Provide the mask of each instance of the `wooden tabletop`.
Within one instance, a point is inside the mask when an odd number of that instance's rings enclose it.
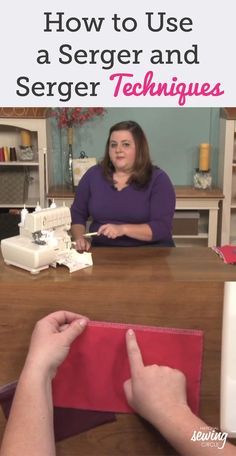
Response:
[[[192,198],[210,198],[223,199],[224,197],[222,190],[217,187],[212,188],[207,190],[197,189],[192,186],[179,185],[174,187],[175,188],[176,198],[187,198],[185,199]],[[50,198],[74,198],[74,192],[66,186],[55,186],[50,188],[47,197]]]
[[[50,186],[47,196],[49,198],[69,198],[73,199],[75,194],[73,190],[68,188],[67,186],[52,186],[51,188]]]
[[[21,370],[34,324],[38,319],[55,310],[64,309],[82,313],[95,320],[142,324],[168,327],[200,329],[204,331],[204,348],[200,415],[210,425],[219,426],[220,359],[223,289],[223,281],[235,277],[235,267],[224,265],[214,252],[206,248],[153,249],[147,248],[120,249],[98,248],[93,250],[94,266],[71,274],[63,267],[56,269],[51,268],[35,276],[17,268],[4,266],[2,260],[0,266],[0,386],[17,379]],[[118,414],[117,421],[98,427],[57,444],[58,456],[125,456],[176,455],[174,451],[154,429],[136,415]],[[0,411],[0,437],[4,429],[5,419]]]
[[[217,187],[212,187],[214,188],[204,190],[202,189],[197,189],[192,186],[175,186],[176,199],[177,198],[195,199],[199,198],[208,199],[216,199],[220,200],[224,198],[224,196],[222,190]]]
[[[88,287],[101,282],[111,282],[116,281],[122,286],[127,283],[132,282],[134,283],[139,282],[147,283],[151,280],[162,281],[223,281],[236,280],[236,266],[224,264],[222,259],[210,248],[204,247],[185,247],[169,248],[147,247],[119,248],[97,248],[92,249],[94,266],[70,274],[67,269],[63,266],[56,269],[50,268],[41,272],[37,275],[32,275],[26,271],[12,266],[6,266],[0,255],[0,284],[3,282],[56,282],[60,281],[67,282],[86,283]]]

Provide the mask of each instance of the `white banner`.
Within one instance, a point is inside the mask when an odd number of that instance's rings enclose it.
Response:
[[[187,0],[153,0],[139,3],[135,0],[112,2],[105,0],[85,2],[80,1],[44,0],[37,2],[9,0],[0,4],[0,35],[1,71],[0,106],[69,106],[152,107],[236,106],[235,73],[235,28],[236,6],[235,0],[228,0],[222,4],[209,0],[203,4]]]

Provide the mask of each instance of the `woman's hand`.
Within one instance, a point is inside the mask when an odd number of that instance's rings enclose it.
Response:
[[[144,223],[145,224],[107,224],[101,225],[97,234],[106,236],[109,238],[114,239],[121,236],[127,236],[134,239],[147,242],[151,241],[153,236],[152,231],[149,225]]]
[[[101,225],[98,231],[98,235],[103,235],[111,239],[114,239],[121,236],[125,235],[124,228],[125,225],[121,224],[122,225],[116,224],[103,224],[105,225]]]
[[[71,343],[83,332],[88,322],[88,318],[68,311],[58,311],[47,316],[37,322],[32,335],[28,354],[26,360],[25,367],[31,370],[36,369],[38,373],[42,373],[49,376],[51,379],[55,376],[57,368],[65,359],[69,351]]]
[[[144,366],[141,353],[137,343],[135,334],[132,330],[128,330],[126,336],[127,349],[131,374],[131,378],[124,383],[124,389],[127,400],[130,406],[139,414],[157,427],[167,418],[176,413],[184,407],[188,409],[186,398],[186,380],[184,374],[178,370],[163,366],[154,365],[148,366]]]
[[[91,242],[86,238],[82,235],[78,237],[75,242],[75,247],[77,251],[81,252],[85,251],[89,251],[91,247]]]

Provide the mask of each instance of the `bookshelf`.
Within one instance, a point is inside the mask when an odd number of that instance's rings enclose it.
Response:
[[[45,207],[46,164],[47,141],[46,128],[46,118],[41,118],[23,117],[22,109],[17,118],[16,111],[10,111],[3,112],[3,108],[0,108],[0,147],[14,148],[16,152],[16,156],[14,160],[7,159],[0,161],[0,208],[21,208],[25,203],[27,207],[35,207],[38,201],[41,207]],[[18,154],[19,148],[21,144],[21,130],[26,130],[30,132],[32,141],[33,157],[29,160],[21,160]]]

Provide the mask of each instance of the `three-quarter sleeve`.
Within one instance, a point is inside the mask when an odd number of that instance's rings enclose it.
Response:
[[[150,219],[148,223],[152,231],[153,236],[151,241],[160,241],[172,239],[172,227],[173,219],[175,208],[175,201],[176,201],[174,188],[167,174],[162,170],[161,173],[156,175],[152,185],[152,189],[150,197]]]
[[[74,200],[71,207],[71,212],[72,224],[80,224],[85,225],[88,219],[89,215],[89,209],[88,209],[90,194],[90,185],[89,172],[87,172],[81,179],[77,188]]]

